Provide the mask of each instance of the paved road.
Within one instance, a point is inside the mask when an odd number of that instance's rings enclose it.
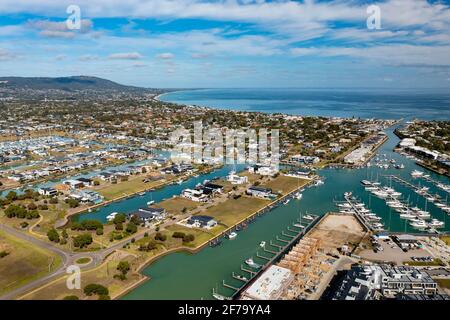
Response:
[[[39,239],[6,225],[0,224],[0,229],[16,237],[59,255],[61,258],[63,263],[58,269],[43,277],[30,282],[0,297],[0,300],[11,300],[21,296],[27,292],[44,285],[49,282],[58,278],[65,274],[68,267],[72,265],[76,265],[77,260],[83,257],[91,258],[91,261],[87,264],[80,266],[81,269],[88,270],[100,265],[106,258],[109,255],[118,249],[122,249],[123,245],[131,241],[131,237],[120,241],[107,248],[92,252],[77,253],[64,251],[56,245]],[[155,229],[153,228],[144,229],[135,234],[132,238],[138,240],[144,237],[145,233],[150,233]],[[178,219],[175,221],[170,221],[162,224],[159,228],[175,223]]]

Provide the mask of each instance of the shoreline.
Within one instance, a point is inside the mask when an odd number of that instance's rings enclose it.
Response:
[[[115,297],[114,300],[119,299],[132,291],[144,283],[152,279],[143,274],[142,271],[164,257],[173,253],[182,252],[186,252],[189,254],[195,254],[201,251],[213,241],[222,237],[243,223],[251,220],[262,214],[269,213],[284,200],[297,192],[301,189],[306,187],[315,181],[315,178],[310,180],[303,180],[307,182],[299,186],[277,199],[267,204],[261,208],[247,216],[221,232],[205,241],[194,248],[183,247],[167,250],[143,262],[135,271],[146,278],[146,279],[140,281],[127,288]]]

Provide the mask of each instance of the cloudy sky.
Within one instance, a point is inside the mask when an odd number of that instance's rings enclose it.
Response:
[[[315,0],[293,1],[283,0],[104,0],[0,0],[0,76],[52,76],[89,75],[102,77],[123,83],[148,87],[325,87],[450,88],[450,2],[426,0],[388,0],[375,2],[367,0],[339,0],[335,1]],[[69,5],[78,5],[81,11],[81,28],[77,30],[68,29],[66,22],[69,15],[66,11]],[[374,4],[379,5],[381,16],[381,29],[367,28],[368,7]]]

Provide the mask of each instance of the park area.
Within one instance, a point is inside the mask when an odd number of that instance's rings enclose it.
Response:
[[[0,230],[0,296],[14,289],[22,286],[45,275],[50,272],[56,270],[61,264],[61,258],[46,250],[42,249],[23,240],[10,235]]]

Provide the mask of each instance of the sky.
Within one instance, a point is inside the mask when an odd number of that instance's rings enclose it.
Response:
[[[130,85],[162,88],[319,87],[433,88],[450,88],[450,1],[412,0],[386,0],[377,2],[366,0],[308,0],[300,1],[278,0],[40,0],[0,0],[0,76],[67,76],[80,75],[97,76]],[[71,29],[67,22],[72,12],[66,13],[70,5],[76,5],[80,10],[80,29]],[[379,8],[379,19],[374,19],[374,14]]]

